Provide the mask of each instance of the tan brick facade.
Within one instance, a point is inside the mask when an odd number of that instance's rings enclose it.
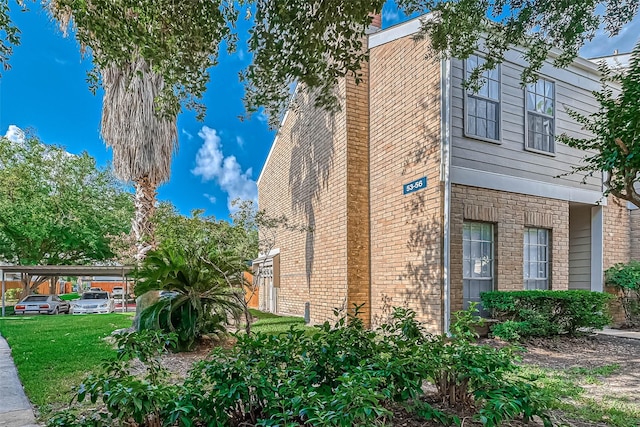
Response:
[[[569,204],[565,201],[459,185],[452,185],[450,228],[451,242],[451,311],[462,310],[463,297],[462,292],[463,275],[462,256],[462,229],[464,221],[476,221],[495,223],[494,233],[495,271],[494,282],[496,290],[524,290],[523,267],[524,230],[528,226],[549,229],[551,233],[551,249],[550,288],[558,290],[568,290]]]
[[[311,233],[279,230],[273,248],[280,249],[280,286],[277,299],[277,312],[303,315],[305,302],[310,302],[310,320],[315,323],[333,319],[333,310],[364,304],[364,320],[368,325],[370,312],[369,275],[369,228],[368,205],[369,125],[367,69],[362,72],[363,81],[358,85],[351,81],[342,80],[337,89],[341,98],[345,99],[340,113],[332,114],[316,109],[313,105],[313,96],[302,90],[297,93],[295,108],[290,109],[279,131],[269,162],[265,166],[259,185],[259,206],[272,216],[285,215],[291,224],[312,227]]]
[[[441,61],[428,58],[428,42],[403,37],[379,45],[371,50],[369,66],[363,72],[363,82],[358,86],[350,80],[341,80],[337,89],[343,101],[342,110],[334,115],[315,109],[312,96],[302,91],[297,94],[295,108],[290,109],[280,129],[272,151],[259,181],[259,206],[272,216],[286,215],[293,224],[311,226],[315,231],[308,233],[279,230],[274,247],[280,249],[280,284],[277,301],[277,312],[303,315],[306,301],[310,304],[311,323],[333,319],[333,310],[364,304],[363,318],[367,324],[379,324],[387,320],[393,306],[412,308],[432,332],[441,332],[444,326],[444,260],[445,186],[442,180],[441,86],[443,81]],[[581,286],[592,287],[591,270],[601,266],[591,263],[599,252],[589,252],[591,235],[599,226],[590,204],[476,187],[476,181],[458,181],[469,185],[451,185],[449,221],[450,263],[450,309],[455,311],[463,308],[463,225],[466,220],[494,223],[494,289],[507,291],[524,289],[524,233],[527,226],[550,230],[549,281],[551,290],[569,289],[569,277],[583,276]],[[628,211],[625,203],[611,198],[603,209],[604,268],[640,256],[640,211]],[[571,223],[583,234],[584,244],[572,236],[573,254],[586,254],[570,267],[569,223],[571,214],[581,221]],[[427,188],[403,195],[403,185],[423,177],[427,178]],[[542,194],[573,199],[554,189]]]
[[[414,309],[421,320],[426,322],[434,332],[441,329],[442,319],[442,193],[440,181],[440,61],[426,59],[427,41],[415,42],[408,37],[378,47],[370,53],[371,143],[371,283],[373,323],[383,322],[393,306],[405,306]],[[427,188],[403,196],[403,184],[427,176]]]
[[[640,209],[635,209],[630,212],[630,258],[633,260],[640,260]]]
[[[624,263],[630,261],[630,241],[631,229],[630,212],[627,208],[627,202],[610,196],[607,202],[607,206],[603,206],[603,261],[605,270],[617,263]]]

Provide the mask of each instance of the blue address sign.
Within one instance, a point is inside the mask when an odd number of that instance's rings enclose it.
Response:
[[[408,194],[419,190],[424,189],[427,187],[427,177],[423,177],[403,185],[403,194]]]

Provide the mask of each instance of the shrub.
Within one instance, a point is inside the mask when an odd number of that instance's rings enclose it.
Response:
[[[476,345],[473,325],[479,319],[468,311],[459,313],[452,327],[453,337],[427,335],[411,310],[396,308],[391,322],[376,332],[366,330],[357,318],[342,319],[332,328],[327,322],[310,335],[292,328],[289,332],[275,336],[260,334],[240,336],[237,346],[231,350],[217,349],[212,360],[200,363],[184,385],[188,393],[179,405],[195,409],[188,416],[197,423],[215,426],[231,425],[288,426],[308,425],[319,426],[346,426],[374,425],[389,417],[388,402],[404,402],[412,413],[447,424],[460,424],[460,420],[421,401],[423,382],[429,380],[435,383],[439,393],[438,400],[445,400],[453,405],[466,404],[479,409],[476,419],[491,427],[521,415],[526,420],[537,414],[548,424],[546,412],[547,402],[536,395],[534,386],[518,378],[513,351]],[[506,399],[518,402],[516,406],[502,404]]]
[[[136,272],[136,277],[140,280],[136,286],[135,293],[139,296],[151,290],[165,290],[175,292],[175,296],[171,298],[162,298],[141,312],[138,323],[138,330],[151,329],[161,330],[167,333],[176,333],[178,338],[178,350],[191,350],[200,335],[211,332],[219,333],[225,330],[229,318],[237,318],[242,310],[243,298],[232,285],[233,279],[237,274],[235,259],[229,255],[221,252],[209,253],[202,251],[191,252],[181,249],[162,248],[148,253],[141,267]]]
[[[17,288],[13,288],[5,291],[5,296],[6,300],[18,300],[21,292],[21,289]]]
[[[160,365],[159,356],[169,348],[177,344],[176,335],[166,335],[156,331],[142,331],[115,335],[117,350],[115,359],[103,361],[99,372],[88,376],[77,389],[74,399],[81,403],[86,399],[95,404],[100,399],[105,410],[92,411],[89,415],[76,414],[74,410],[69,409],[59,412],[48,421],[48,426],[71,427],[151,426],[162,425],[162,421],[168,418],[167,413],[178,414],[174,400],[179,393],[179,387],[171,384],[168,380],[168,372]],[[132,364],[133,360],[139,360],[144,368],[143,373],[136,375],[132,373]]]
[[[606,270],[605,275],[605,280],[607,285],[611,286],[618,291],[619,295],[618,299],[620,302],[625,314],[625,320],[627,324],[631,326],[640,324],[640,262],[636,261],[632,261],[626,264],[619,263]]]
[[[424,399],[423,383],[431,380],[439,387],[437,399],[454,405],[465,404],[476,410],[475,420],[492,427],[517,417],[527,420],[537,414],[548,426],[547,403],[534,384],[518,377],[512,348],[497,349],[475,344],[474,325],[479,319],[471,309],[457,314],[451,329],[451,336],[426,334],[412,310],[396,308],[389,324],[373,331],[364,328],[356,309],[332,325],[324,323],[311,334],[294,328],[278,335],[257,334],[237,334],[238,344],[231,349],[216,348],[211,358],[196,365],[183,384],[170,384],[157,362],[157,356],[164,347],[164,336],[153,332],[118,336],[118,358],[104,364],[102,373],[90,376],[78,390],[77,399],[103,400],[105,410],[84,418],[66,410],[50,420],[49,426],[72,427],[207,425],[213,427],[248,425],[294,427],[303,425],[323,427],[340,427],[384,425],[392,415],[391,403],[398,403],[417,415],[447,425],[460,425],[462,420],[443,409],[432,408]],[[130,371],[130,360],[139,358],[146,368],[146,373],[134,376]]]
[[[484,308],[490,311],[494,317],[504,323],[493,327],[493,334],[506,340],[515,340],[529,336],[546,337],[562,334],[575,335],[582,328],[591,328],[600,329],[609,324],[608,303],[611,298],[610,294],[578,290],[566,291],[544,291],[536,290],[532,291],[501,292],[499,291],[482,293],[481,297]]]

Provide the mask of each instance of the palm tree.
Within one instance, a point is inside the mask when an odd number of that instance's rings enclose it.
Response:
[[[139,262],[143,260],[147,252],[156,247],[151,219],[155,208],[157,188],[159,184],[169,179],[172,154],[178,148],[177,131],[177,117],[173,115],[158,115],[154,103],[161,94],[164,84],[163,78],[152,70],[148,62],[138,56],[131,62],[119,65],[114,64],[101,69],[102,85],[104,89],[101,128],[102,136],[107,146],[113,148],[113,163],[116,176],[125,181],[133,181],[135,188],[135,214],[132,224],[132,230],[136,239],[136,258]]]

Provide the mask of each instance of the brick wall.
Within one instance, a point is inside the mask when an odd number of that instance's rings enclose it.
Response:
[[[631,227],[630,216],[626,201],[609,196],[607,206],[603,206],[603,253],[604,271],[616,263],[623,263],[629,261],[631,252],[630,243]]]
[[[369,196],[368,167],[369,137],[367,68],[361,72],[363,80],[358,86],[350,79],[342,79],[336,89],[343,100],[342,110],[334,115],[313,107],[313,95],[303,90],[298,92],[294,107],[290,109],[278,133],[274,148],[259,183],[259,207],[272,216],[286,215],[292,224],[313,227],[312,233],[278,230],[273,248],[280,248],[280,287],[278,291],[278,312],[303,315],[305,302],[310,302],[310,317],[312,324],[333,319],[333,308],[343,309],[365,302],[364,321],[369,324],[369,231],[368,204]]]
[[[386,320],[393,306],[406,306],[415,310],[419,318],[434,332],[440,331],[442,326],[442,273],[441,269],[442,195],[440,180],[440,61],[426,59],[428,41],[414,42],[409,36],[371,49],[370,58],[371,170],[371,294],[374,325]],[[403,185],[424,176],[428,179],[426,188],[403,196]]]
[[[551,288],[558,290],[568,289],[569,211],[569,204],[565,201],[459,185],[452,185],[450,228],[451,236],[451,311],[461,310],[463,301],[462,288],[463,277],[462,272],[462,227],[465,220],[490,222],[495,224],[494,250],[495,258],[495,283],[497,290],[524,290],[523,267],[524,228],[528,226],[551,229]]]
[[[637,209],[630,211],[630,258],[634,260],[640,260],[640,209]]]

